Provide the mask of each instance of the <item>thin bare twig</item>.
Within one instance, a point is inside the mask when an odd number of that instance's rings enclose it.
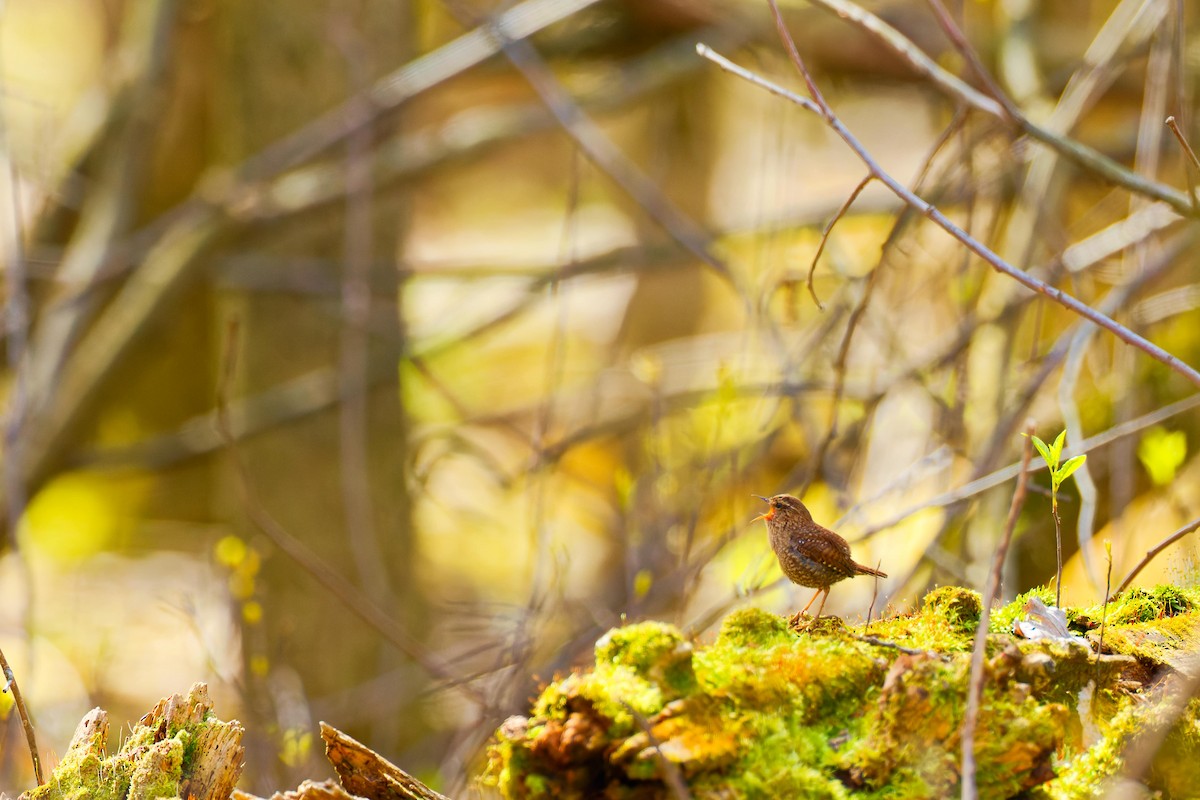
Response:
[[[1183,117],[1183,128],[1187,128],[1190,123],[1188,112],[1189,105],[1187,88],[1189,84],[1186,66],[1186,58],[1184,28],[1185,14],[1183,0],[1175,0],[1174,6],[1172,59],[1174,68],[1174,79],[1173,84],[1174,92],[1173,101],[1178,114]],[[1188,192],[1194,208],[1200,211],[1200,200],[1197,196],[1196,181],[1192,171],[1188,170],[1185,174],[1187,179]]]
[[[864,629],[865,631],[869,627],[872,617],[875,603],[878,597],[879,583],[879,578],[877,574],[873,581],[873,592],[871,602],[869,606],[867,619]],[[877,572],[881,566],[881,560],[877,562],[876,568]]]
[[[1107,617],[1107,609],[1111,596],[1112,558],[1112,551],[1111,542],[1106,540],[1107,570],[1106,574],[1105,595],[1102,613],[1102,618],[1097,649],[1098,656],[1103,654],[1103,646]]]
[[[1170,353],[1076,298],[1014,266],[966,232],[935,207],[909,190],[884,170],[859,141],[836,116],[826,117],[825,112],[813,102],[735,64],[701,43],[696,47],[699,54],[726,71],[825,118],[827,123],[867,166],[872,175],[883,183],[900,199],[932,220],[940,227],[999,272],[1012,278],[1027,288],[1044,295],[1087,320],[1103,328],[1121,340],[1139,349],[1200,388],[1200,373]]]
[[[1185,154],[1187,155],[1189,164],[1196,172],[1200,173],[1200,160],[1190,145],[1173,115],[1167,117],[1165,122],[1179,142]]]
[[[827,121],[832,119],[833,115],[832,110],[811,75],[805,63],[801,57],[787,28],[781,12],[775,0],[768,0],[778,34],[780,38],[784,43],[793,64],[802,75],[813,101]]]
[[[894,642],[867,635],[849,634],[850,638],[869,644],[876,646],[895,650],[910,655],[921,655],[932,656],[942,660],[947,657],[943,654],[930,651],[907,647]]]
[[[1019,121],[1022,116],[1013,102],[1001,88],[984,65],[975,48],[971,46],[964,33],[941,0],[927,0],[940,26],[956,49],[963,57],[991,97],[998,102],[1007,116],[1013,121]]]
[[[3,672],[6,682],[5,690],[11,688],[15,705],[22,723],[30,753],[37,782],[39,786],[44,782],[34,728],[14,675],[2,651],[0,651],[0,668]]]
[[[799,492],[802,497],[820,473],[823,462],[839,432],[839,421],[851,346],[855,335],[873,296],[883,269],[882,258],[868,276],[863,294],[851,313],[846,326],[833,367],[834,381],[830,403],[830,419],[828,429],[812,456],[811,463]]]
[[[1200,528],[1200,519],[1196,519],[1174,532],[1148,551],[1145,556],[1131,571],[1125,578],[1117,589],[1116,594],[1118,595],[1125,591],[1136,577],[1157,555],[1180,539]]]
[[[869,33],[903,59],[919,74],[931,81],[934,86],[951,97],[993,117],[1009,120],[1008,113],[1000,102],[973,88],[941,66],[895,28],[851,0],[812,0],[817,4],[833,12]],[[1024,132],[1080,166],[1125,189],[1166,202],[1182,215],[1191,216],[1195,213],[1187,195],[1173,188],[1141,176],[1095,150],[1045,127],[1034,123],[1023,116],[1017,120]],[[814,113],[821,113],[819,109],[813,108]]]
[[[807,287],[814,302],[822,312],[824,308],[816,293],[814,286],[814,275],[819,260],[827,244],[830,235],[837,222],[844,216],[861,193],[872,180],[872,176],[868,175],[862,179],[829,221],[823,230],[816,252],[813,257],[807,277]]]
[[[1028,484],[1029,468],[1033,450],[1032,437],[1034,430],[1033,422],[1029,421],[1026,426],[1026,434],[1017,485],[1010,507],[1004,531],[996,549],[982,600],[980,617],[975,636],[972,654],[967,703],[962,730],[962,800],[975,800],[978,795],[976,781],[976,767],[974,751],[976,728],[981,704],[984,681],[984,663],[991,608],[999,589],[1003,567],[1016,522],[1025,499]]]
[[[630,713],[646,735],[662,771],[662,777],[676,800],[691,800],[691,795],[678,764],[672,761],[662,752],[661,743],[654,733],[648,720],[628,703],[621,699],[621,704]]]
[[[600,128],[581,108],[551,71],[535,48],[526,39],[514,36],[506,26],[494,21],[484,27],[499,49],[535,91],[547,108],[588,159],[607,175],[654,219],[669,236],[711,268],[745,298],[733,273],[708,247],[712,236],[674,204],[666,195]],[[472,22],[456,2],[443,3],[460,22],[466,24]]]

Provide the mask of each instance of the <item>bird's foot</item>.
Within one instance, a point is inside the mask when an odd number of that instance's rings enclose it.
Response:
[[[832,616],[811,617],[803,612],[798,612],[789,619],[788,628],[796,632],[811,632],[822,631],[829,632],[839,629],[845,629],[845,623],[840,617]]]
[[[808,617],[804,611],[800,611],[793,615],[788,622],[788,628],[795,630],[805,630],[813,625],[818,620]]]

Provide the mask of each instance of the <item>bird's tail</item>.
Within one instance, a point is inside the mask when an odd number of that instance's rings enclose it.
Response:
[[[888,574],[881,571],[861,564],[855,563],[856,575],[869,575],[881,578],[887,578]]]

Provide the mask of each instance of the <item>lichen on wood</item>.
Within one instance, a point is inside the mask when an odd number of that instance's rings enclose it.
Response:
[[[46,783],[21,795],[22,800],[151,800],[180,797],[190,800],[226,800],[240,774],[244,751],[241,742],[244,730],[238,721],[224,722],[215,717],[205,683],[195,683],[186,696],[174,695],[161,701],[134,726],[115,754],[107,754],[108,719],[105,711],[96,707],[82,719],[63,757]]]
[[[243,767],[242,726],[237,721],[223,722],[216,717],[204,683],[196,683],[186,696],[174,695],[160,701],[131,731],[115,754],[107,754],[109,724],[106,712],[96,707],[79,724],[66,753],[46,783],[21,795],[23,800],[260,800],[234,788]],[[296,790],[275,793],[271,800],[444,800],[448,799],[342,732],[322,722],[321,729],[327,755],[341,783],[305,781]]]

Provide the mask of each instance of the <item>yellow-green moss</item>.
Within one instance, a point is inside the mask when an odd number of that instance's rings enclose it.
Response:
[[[958,633],[973,634],[978,625],[981,613],[981,595],[976,591],[953,586],[938,587],[926,595],[923,602],[924,612],[940,618]]]
[[[179,731],[172,738],[154,742],[143,732],[144,726],[138,726],[117,754],[102,759],[92,752],[70,751],[58,765],[51,780],[27,793],[27,800],[147,800],[176,797],[181,779],[185,742],[190,738],[187,731]]]
[[[757,608],[747,608],[734,611],[723,620],[717,639],[717,646],[751,648],[772,646],[793,640],[794,635],[783,618]]]
[[[665,795],[659,760],[666,757],[685,776],[693,797],[929,798],[956,794],[970,656],[979,615],[978,594],[947,586],[929,594],[919,612],[875,621],[868,629],[848,629],[836,619],[793,632],[783,618],[752,608],[727,616],[712,644],[695,648],[675,629],[659,623],[640,623],[610,632],[597,644],[595,665],[547,686],[528,719],[515,718],[493,745],[486,780],[509,798],[643,797]],[[1044,587],[996,609],[986,651],[984,700],[976,734],[977,778],[982,797],[1032,796],[1067,800],[1089,796],[1120,767],[1120,747],[1131,730],[1154,719],[1156,694],[1134,700],[1121,670],[1136,669],[1142,681],[1171,668],[1170,652],[1195,644],[1185,633],[1197,627],[1194,592],[1165,589],[1147,593],[1158,605],[1153,617],[1133,598],[1120,624],[1110,618],[1105,637],[1155,661],[1141,664],[1117,655],[1098,660],[1083,642],[1072,640],[1019,641],[1009,633],[1031,595],[1049,599]],[[1175,761],[1193,763],[1200,754],[1199,704],[1195,704],[1167,740]],[[1160,758],[1150,775],[1151,784],[1183,797],[1189,775]],[[1081,631],[1094,624],[1099,614],[1088,609],[1067,612]]]
[[[123,735],[120,750],[110,755],[106,750],[107,718],[98,708],[89,714],[77,735],[45,784],[24,793],[27,800],[150,800],[177,797],[182,781],[193,772],[199,739],[212,733],[211,726],[234,727],[240,734],[240,724],[223,722],[213,716],[205,685],[195,684],[185,698],[178,695],[161,701],[153,712]]]
[[[969,652],[973,645],[973,639],[981,611],[979,593],[957,587],[939,587],[926,596],[919,612],[882,619],[870,624],[869,634],[884,640],[902,642],[909,648],[942,652]]]
[[[150,745],[134,763],[129,786],[129,800],[154,800],[176,797],[181,779],[185,742],[189,737],[186,731],[180,731],[173,737]]]
[[[608,631],[595,645],[595,661],[597,666],[627,667],[639,676],[660,686],[669,698],[689,691],[694,688],[695,678],[691,664],[692,645],[672,626],[656,622],[643,622]]]
[[[1173,586],[1159,586],[1149,590],[1137,588],[1132,589],[1110,600],[1108,607],[1108,624],[1118,624],[1134,622],[1149,622],[1186,614],[1200,605],[1200,590],[1193,588],[1181,588]],[[1098,621],[1102,613],[1102,606],[1098,605],[1086,611]]]
[[[566,720],[572,710],[572,703],[584,702],[610,726],[609,734],[614,737],[629,736],[637,727],[637,716],[647,717],[656,714],[668,702],[694,689],[696,679],[692,667],[692,646],[677,629],[661,623],[646,622],[610,630],[595,645],[595,668],[588,672],[574,674],[548,687],[534,705],[534,718]]]

